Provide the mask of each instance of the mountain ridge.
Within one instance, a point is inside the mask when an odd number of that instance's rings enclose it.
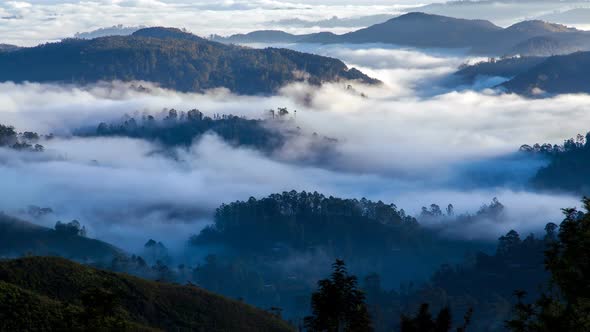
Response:
[[[296,35],[276,30],[265,34],[260,31],[226,37],[213,36],[213,40],[225,43],[321,43],[325,44],[336,43],[382,43],[416,47],[453,48],[462,48],[469,49],[471,53],[482,55],[519,55],[541,56],[565,54],[574,51],[590,50],[590,32],[583,31],[563,25],[537,20],[522,21],[505,28],[500,27],[487,20],[464,19],[418,12],[411,12],[365,28],[339,35],[326,31],[312,34]],[[534,39],[544,37],[555,41],[553,48],[547,48],[541,43],[535,43]]]
[[[305,80],[313,85],[344,80],[359,81],[369,84],[381,83],[353,68],[348,68],[341,60],[280,48],[255,49],[214,42],[175,28],[154,27],[141,29],[128,36],[113,36],[90,39],[66,39],[60,42],[41,45],[0,54],[0,81],[22,82],[27,81],[46,83],[61,82],[86,84],[112,80],[153,82],[163,87],[184,92],[203,92],[210,89],[226,88],[235,93],[250,95],[275,93],[286,84]]]

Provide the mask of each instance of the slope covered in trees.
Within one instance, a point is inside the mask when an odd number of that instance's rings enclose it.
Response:
[[[143,330],[240,331],[294,331],[289,325],[272,315],[248,305],[213,294],[194,286],[183,286],[149,281],[126,275],[99,270],[58,258],[32,257],[14,260],[0,261],[0,330],[84,330],[100,328],[106,330]]]
[[[590,275],[590,199],[583,198],[584,212],[572,208],[564,209],[565,219],[560,225],[556,240],[552,242],[545,254],[545,266],[551,275],[550,282],[540,297],[539,295],[534,303],[527,303],[523,300],[528,293],[520,291],[516,293],[519,301],[515,308],[513,319],[507,322],[507,327],[516,332],[585,331],[590,330],[590,288],[587,282]]]
[[[187,112],[171,109],[164,112],[161,116],[155,115],[124,116],[122,120],[109,123],[102,122],[94,128],[83,128],[76,131],[76,135],[83,136],[117,136],[138,138],[158,142],[166,146],[190,146],[193,142],[207,133],[213,133],[232,145],[249,147],[268,152],[280,147],[284,144],[290,134],[296,134],[289,131],[281,131],[270,123],[260,119],[248,119],[236,116],[215,114],[213,118],[205,115],[196,108]],[[281,108],[277,112],[277,123],[289,118],[289,111],[285,108]]]
[[[253,49],[216,43],[174,28],[145,28],[137,31],[130,36],[110,36],[90,40],[78,39],[68,39],[58,43],[52,43],[0,54],[0,81],[60,82],[85,84],[100,81],[120,80],[125,81],[142,80],[156,83],[163,87],[186,92],[201,92],[208,89],[223,87],[240,94],[270,94],[289,82],[306,80],[312,84],[320,84],[327,81],[356,80],[371,84],[379,82],[353,68],[349,69],[341,60],[284,49]]]
[[[590,52],[579,52],[567,55],[554,56],[518,75],[509,81],[500,85],[509,91],[521,94],[535,95],[569,93],[590,93],[590,81],[587,79],[590,72]]]
[[[292,248],[303,249],[313,246],[329,245],[335,250],[341,252],[354,253],[384,250],[390,251],[395,246],[406,246],[418,240],[419,227],[416,220],[394,205],[366,200],[344,199],[325,196],[316,192],[311,193],[291,191],[273,195],[259,200],[252,197],[246,201],[239,201],[223,205],[216,210],[213,225],[205,229],[192,240],[196,243],[224,243],[239,248],[256,251],[268,249],[277,243]]]
[[[40,226],[15,218],[0,213],[0,257],[17,257],[30,254],[39,255],[51,255],[60,256],[76,260],[93,262],[100,261],[109,261],[118,255],[123,254],[121,250],[107,243],[94,239],[86,238],[83,230],[77,221],[69,223],[57,223],[55,229],[52,229]]]
[[[545,144],[523,145],[520,150],[527,153],[539,154],[545,156],[549,161],[548,165],[539,169],[532,179],[532,183],[536,188],[548,190],[565,191],[582,195],[590,195],[590,132],[585,136],[579,135],[575,138],[571,138],[565,141],[563,145],[553,145],[546,143]]]

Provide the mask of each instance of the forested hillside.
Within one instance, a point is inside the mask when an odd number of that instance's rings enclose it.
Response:
[[[144,280],[126,275],[103,271],[81,265],[59,258],[30,257],[14,260],[0,261],[0,330],[5,331],[48,329],[46,330],[86,330],[90,329],[155,331],[153,330],[228,331],[294,331],[289,325],[271,314],[242,303],[216,295],[194,286],[183,286]]]
[[[90,40],[80,39],[68,39],[58,43],[52,43],[0,54],[0,81],[58,82],[87,84],[102,81],[118,80],[127,81],[139,80],[153,82],[163,87],[186,92],[201,92],[205,90],[222,87],[241,94],[270,94],[289,82],[308,80],[312,85],[328,81],[353,80],[374,84],[379,82],[353,68],[349,68],[340,60],[284,49],[255,49],[226,45],[206,40],[181,30],[169,28],[146,28],[138,31],[129,36],[117,36],[103,37]]]

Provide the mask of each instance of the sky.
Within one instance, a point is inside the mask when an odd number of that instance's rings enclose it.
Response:
[[[303,27],[281,23],[282,20],[297,19],[309,21],[317,21],[329,19],[335,16],[341,18],[357,18],[373,15],[397,15],[416,10],[423,5],[442,2],[437,0],[399,0],[395,1],[383,0],[233,0],[204,0],[198,1],[178,0],[5,0],[0,2],[0,43],[16,44],[20,46],[30,46],[74,36],[77,32],[85,32],[116,25],[131,26],[168,26],[187,29],[200,36],[208,36],[212,34],[226,35],[262,29],[281,29],[293,33],[308,33],[328,30],[337,33],[342,33],[364,27],[365,26],[338,26],[327,29],[317,26]],[[451,6],[441,10],[444,15],[459,17],[488,19],[499,25],[504,26],[526,19],[530,19],[580,6],[588,6],[581,3],[541,1],[537,3],[531,2],[491,3],[484,6]],[[590,22],[582,22],[576,26],[586,29],[590,26]]]
[[[325,19],[335,16],[346,17],[375,14],[399,14],[401,9],[420,4],[411,0],[391,1],[374,0],[370,1],[299,1],[263,0],[229,1],[141,0],[101,0],[79,1],[34,0],[30,1],[1,1],[0,6],[0,42],[28,46],[73,36],[77,32],[82,32],[115,25],[136,26],[141,25],[156,26],[160,25],[186,28],[202,37],[212,34],[227,34],[250,31],[255,29],[267,27],[269,21],[299,17],[312,20]]]

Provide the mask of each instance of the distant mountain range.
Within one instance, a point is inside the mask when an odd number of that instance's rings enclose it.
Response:
[[[517,54],[535,56],[542,56],[571,53],[577,51],[590,50],[590,32],[581,31],[558,24],[553,24],[538,20],[521,22],[506,28],[502,28],[486,20],[468,20],[415,12],[393,18],[383,23],[373,25],[366,28],[340,35],[328,32],[299,35],[295,35],[280,31],[272,30],[256,31],[246,34],[240,34],[227,37],[213,36],[215,41],[227,43],[381,43],[402,45],[416,47],[445,48],[466,48],[473,54],[488,55],[512,55]]]
[[[356,17],[351,17],[341,18],[334,16],[328,19],[318,20],[305,20],[297,18],[291,19],[284,19],[270,22],[268,23],[284,26],[288,26],[305,27],[309,28],[314,27],[328,28],[345,27],[364,27],[384,22],[398,15],[382,14],[374,14],[376,15],[371,15]]]
[[[541,97],[566,93],[590,93],[590,52],[577,52],[572,54],[547,57],[532,57],[512,58],[491,62],[484,62],[462,68],[454,74],[469,84],[478,78],[498,76],[508,78],[508,81],[498,86],[508,92],[512,92],[524,95]]]
[[[0,52],[0,81],[66,82],[84,84],[107,80],[121,80],[125,81],[140,80],[153,82],[163,87],[186,92],[199,92],[209,89],[222,87],[241,94],[271,94],[287,83],[306,80],[312,84],[342,80],[356,80],[371,84],[380,83],[355,69],[346,67],[342,60],[277,48],[255,49],[217,43],[177,29],[160,27],[140,29],[129,36],[113,36],[90,39],[67,39],[61,42],[20,49],[9,52]]]

